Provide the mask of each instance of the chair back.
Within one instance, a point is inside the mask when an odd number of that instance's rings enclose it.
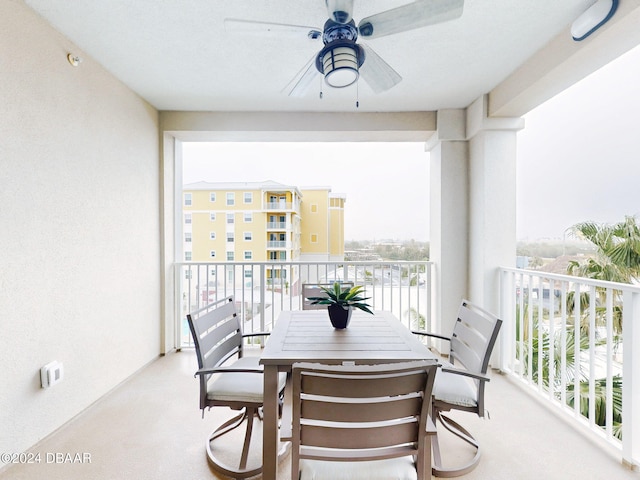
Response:
[[[451,340],[450,353],[450,363],[461,365],[470,372],[483,374],[487,372],[489,362],[502,322],[495,315],[464,299],[459,309]]]
[[[326,293],[320,287],[333,288],[333,283],[325,283],[321,284],[317,283],[304,283],[302,286],[302,310],[318,310],[327,309],[328,305],[318,304],[312,304],[312,301],[307,299],[310,297],[325,297]],[[354,286],[354,282],[339,282],[345,288],[350,288]]]
[[[455,365],[460,365],[469,372],[485,375],[488,369],[489,362],[502,322],[498,317],[466,300],[462,300],[451,339],[450,352],[450,362]],[[481,417],[485,417],[485,405],[484,394],[487,382],[476,379],[472,379],[476,387],[475,405],[466,408],[459,406],[455,408],[472,411]],[[439,399],[433,404],[441,408],[441,403]]]
[[[215,368],[219,366],[231,357],[235,355],[242,357],[243,340],[240,320],[237,315],[233,295],[212,303],[194,312],[187,314],[188,323],[194,342],[199,369]],[[204,409],[207,405],[207,382],[212,374],[207,375],[200,375],[200,408]]]
[[[353,462],[386,459],[409,456],[415,456],[419,480],[425,477],[425,472],[430,472],[430,442],[429,457],[425,457],[426,425],[431,403],[431,397],[437,362],[421,361],[382,365],[332,366],[309,363],[295,363],[292,368],[293,412],[292,457],[292,478],[298,478],[299,462],[303,459]]]

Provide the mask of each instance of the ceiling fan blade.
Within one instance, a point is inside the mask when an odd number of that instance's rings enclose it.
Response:
[[[365,60],[359,70],[364,80],[372,89],[376,93],[380,93],[390,89],[401,81],[403,78],[368,45],[361,45],[365,52]]]
[[[274,36],[281,37],[285,36],[296,37],[306,37],[312,39],[322,38],[322,30],[315,27],[272,23],[230,18],[224,20],[225,31],[236,33],[255,34],[265,36]]]
[[[348,23],[352,19],[353,7],[353,0],[324,0],[327,6],[329,18],[337,23],[344,24]]]
[[[360,21],[358,28],[360,36],[365,39],[376,38],[406,31],[455,19],[461,16],[463,12],[464,0],[415,0],[414,2],[364,18]]]
[[[315,53],[305,65],[293,78],[282,91],[289,96],[296,97],[301,97],[308,91],[309,87],[313,81],[320,73],[317,69],[315,63],[316,55]]]

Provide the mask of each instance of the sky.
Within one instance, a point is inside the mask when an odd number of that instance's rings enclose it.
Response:
[[[519,238],[563,238],[567,229],[579,222],[588,221],[611,224],[623,221],[626,215],[640,215],[640,46],[631,51],[540,106],[525,116],[525,127],[518,135],[517,229]]]
[[[345,240],[385,240],[390,239],[428,241],[428,215],[415,215],[416,209],[429,212],[429,156],[423,143],[231,143],[183,143],[183,184],[201,181],[247,182],[268,180],[299,187],[323,186],[330,187],[332,192],[346,195],[345,216]],[[224,162],[212,164],[214,158],[225,158]]]
[[[625,215],[640,215],[640,46],[525,115],[525,127],[518,135],[517,172],[517,238],[521,240],[563,239],[572,225],[585,220],[611,224],[624,220]],[[298,187],[329,186],[333,192],[346,194],[345,219],[345,240],[429,240],[428,214],[415,214],[429,211],[429,156],[422,143],[184,143],[183,178],[185,184],[199,181],[228,182],[269,180]]]

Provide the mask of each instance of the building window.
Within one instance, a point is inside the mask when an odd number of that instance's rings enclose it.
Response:
[[[185,271],[185,280],[188,280],[192,278],[192,270],[190,269],[186,270]]]
[[[210,202],[215,202],[216,200],[216,193],[214,192],[210,192]]]
[[[228,252],[226,253],[227,259],[227,261],[234,261],[234,252]]]
[[[192,236],[191,232],[185,232],[185,242],[192,242]]]
[[[253,220],[253,216],[251,212],[245,212],[244,215],[244,222],[247,223],[251,223]]]
[[[186,251],[185,254],[185,261],[191,261],[192,256],[192,252],[190,251]]]
[[[318,241],[318,235],[316,234],[311,234],[311,238],[310,239],[311,243],[317,243]]]
[[[244,259],[247,260],[251,260],[252,258],[252,251],[244,251]]]
[[[284,261],[286,260],[286,252],[280,252],[272,251],[270,252],[269,253],[269,259],[275,261],[279,260]]]
[[[317,213],[318,211],[318,205],[316,204],[312,204],[311,207],[311,212],[313,213]]]
[[[244,232],[244,240],[247,241],[252,241],[252,232]]]
[[[253,271],[250,269],[248,269],[244,271],[244,277],[247,278],[252,278],[253,276]]]
[[[227,232],[226,237],[226,241],[229,242],[234,242],[235,240],[235,236],[233,232]]]
[[[215,222],[216,220],[216,214],[214,213],[210,213],[210,221]]]
[[[231,192],[228,192],[226,195],[226,205],[229,206],[234,206],[235,204],[235,193]]]
[[[245,204],[249,204],[253,203],[253,197],[252,192],[244,192],[243,199],[245,200],[243,200]]]
[[[192,194],[190,193],[185,193],[184,196],[184,205],[187,206],[191,206],[192,204]]]
[[[227,220],[227,224],[233,224],[234,222],[234,214],[232,213],[228,213],[226,216]]]
[[[186,213],[184,218],[185,224],[191,224],[192,222],[192,214],[190,213]]]
[[[216,257],[216,253],[215,250],[211,250],[210,253],[210,258],[214,258]]]
[[[210,232],[210,240],[215,240],[216,238],[216,232]]]

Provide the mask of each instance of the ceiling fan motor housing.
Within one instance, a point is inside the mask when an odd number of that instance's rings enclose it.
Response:
[[[327,7],[330,19],[338,23],[345,24],[349,22],[352,18],[353,4],[353,0],[324,0]]]
[[[316,69],[325,76],[325,82],[330,86],[337,88],[347,87],[355,82],[359,76],[359,68],[365,60],[365,54],[363,48],[355,43],[359,34],[353,20],[346,24],[337,23],[328,19],[324,26],[323,39],[325,46],[316,57]]]

